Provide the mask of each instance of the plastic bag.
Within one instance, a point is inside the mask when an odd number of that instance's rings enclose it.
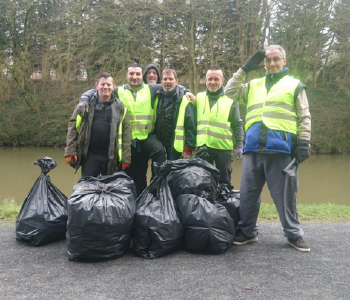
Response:
[[[133,232],[133,242],[135,254],[144,258],[157,258],[174,251],[181,247],[183,235],[183,227],[177,215],[173,200],[166,178],[170,162],[165,162],[160,170],[150,184],[137,199],[137,204],[135,220]]]
[[[288,165],[285,169],[282,170],[282,174],[285,175],[287,175],[291,177],[296,177],[297,175],[298,167],[299,163],[296,158],[293,158],[293,159]]]
[[[136,189],[133,180],[123,172],[117,172],[112,175],[108,175],[100,177],[87,177],[80,179],[73,189],[73,193],[68,200],[68,221],[66,238],[67,240],[67,249],[71,260],[102,260],[116,258],[122,256],[129,248],[131,240],[131,234],[136,202]]]
[[[240,219],[239,211],[240,201],[240,191],[238,190],[231,190],[230,186],[224,185],[220,185],[218,195],[217,202],[224,206],[227,210],[234,222],[236,228]]]
[[[181,159],[173,161],[172,160],[171,171],[167,178],[172,195],[174,199],[183,194],[194,194],[202,197],[214,203],[217,193],[217,188],[219,180],[219,171],[212,165],[200,158],[195,157],[188,159]]]
[[[180,219],[184,227],[185,233],[185,246],[188,251],[199,252],[210,252],[214,254],[223,254],[231,247],[235,234],[234,222],[225,208],[221,204],[217,203],[213,204],[200,196],[187,194],[179,196],[175,201],[177,211]]]
[[[34,164],[41,167],[41,174],[37,179],[26,197],[17,218],[16,225],[16,236],[17,240],[28,243],[34,246],[39,246],[52,241],[63,239],[65,238],[67,219],[67,198],[50,180],[50,178],[47,174],[50,170],[56,167],[56,162],[51,157],[44,157],[35,161]]]

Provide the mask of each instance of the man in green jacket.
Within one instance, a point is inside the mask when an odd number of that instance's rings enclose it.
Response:
[[[129,127],[130,125],[126,106],[113,94],[114,86],[113,79],[110,74],[104,72],[96,79],[96,91],[82,115],[78,114],[78,109],[75,109],[69,121],[67,134],[66,147],[64,152],[65,158],[68,164],[77,169],[82,166],[82,177],[112,174],[119,170],[119,165],[123,170],[128,168],[131,162],[130,131]]]
[[[238,160],[242,158],[243,140],[243,127],[240,115],[238,103],[234,101],[225,95],[223,85],[224,79],[222,70],[218,66],[213,66],[207,71],[205,80],[207,88],[206,92],[199,93],[196,100],[197,118],[197,141],[198,155],[201,151],[207,154],[200,157],[212,164],[215,162],[216,167],[220,172],[220,178],[219,183],[226,185],[231,189],[231,179],[233,155],[233,140],[236,140],[237,146],[236,155]]]

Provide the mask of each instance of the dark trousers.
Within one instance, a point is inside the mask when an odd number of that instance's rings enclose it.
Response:
[[[152,178],[154,177],[156,173],[155,168],[153,164],[155,161],[158,165],[166,161],[167,157],[166,156],[166,149],[158,138],[158,137],[152,134],[149,134],[147,139],[144,141],[142,150],[145,156],[146,158],[147,156],[147,162],[150,158],[152,162]]]
[[[134,181],[138,197],[147,186],[147,178],[148,160],[151,159],[152,163],[152,177],[155,176],[155,169],[153,165],[154,161],[159,164],[163,163],[166,159],[166,152],[164,147],[155,135],[150,134],[146,140],[142,141],[138,141],[140,147],[137,148],[131,147],[131,163],[130,167],[125,171]]]
[[[258,236],[258,228],[256,224],[259,212],[261,200],[261,192],[265,183],[266,182],[277,209],[284,232],[284,236],[293,239],[298,238],[304,235],[298,217],[297,205],[298,175],[295,176],[283,175],[282,170],[290,163],[292,159],[291,155],[280,153],[268,154],[248,152],[244,155],[242,169],[240,193],[240,221],[238,225],[245,235],[252,238]]]
[[[108,155],[97,155],[93,153],[89,152],[88,152],[86,158],[82,158],[81,163],[82,173],[82,177],[84,177],[91,176],[96,177],[100,175],[107,175],[108,173],[108,168],[109,160]]]
[[[124,171],[133,179],[133,180],[135,184],[138,197],[146,187],[147,185],[147,177],[146,179],[148,164],[148,160],[144,155],[143,151],[138,151],[135,147],[131,147],[131,163],[129,168]]]
[[[164,147],[166,148],[167,160],[175,160],[180,159],[180,158],[182,154],[182,152],[177,152],[172,145],[168,147]]]
[[[215,161],[215,165],[218,170],[219,170],[220,174],[219,184],[224,184],[231,185],[232,164],[233,160],[233,150],[223,150],[215,149],[207,147],[207,152],[210,156],[200,157],[204,160],[213,165],[214,161]]]

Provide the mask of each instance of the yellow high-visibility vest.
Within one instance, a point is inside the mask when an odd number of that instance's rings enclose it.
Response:
[[[122,87],[118,87],[118,97],[124,104],[127,108],[130,119],[131,140],[137,139],[140,140],[145,140],[154,127],[154,111],[151,106],[151,97],[150,90],[149,86],[145,84],[143,88],[137,91],[136,98],[136,102],[133,95],[131,91]]]
[[[179,152],[183,152],[184,145],[185,141],[185,129],[184,124],[186,107],[190,102],[185,95],[184,97],[183,95],[179,109],[177,121],[175,131],[174,145],[174,149]]]
[[[294,92],[300,81],[289,76],[285,76],[281,80],[274,84],[268,93],[265,86],[266,77],[258,79],[252,80],[250,84],[247,103],[247,111],[245,127],[246,132],[253,123],[262,121],[269,129],[276,130],[280,130],[292,133],[297,134],[296,110],[294,102]]]
[[[123,125],[122,127],[123,121],[127,113],[127,107],[125,107],[123,117],[119,125],[118,130],[117,150],[119,161],[120,163],[122,160],[122,147],[123,139],[122,141]]]
[[[231,122],[229,122],[229,115],[233,101],[225,95],[221,96],[210,110],[209,99],[205,92],[197,94],[197,147],[205,145],[214,149],[227,150],[233,150],[233,132],[231,126]]]

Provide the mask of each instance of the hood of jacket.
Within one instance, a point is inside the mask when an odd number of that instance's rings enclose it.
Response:
[[[147,84],[148,83],[146,79],[146,75],[148,70],[152,68],[156,70],[158,76],[157,83],[158,84],[162,83],[161,82],[161,76],[159,68],[154,64],[149,64],[144,68],[143,75],[143,82]]]

